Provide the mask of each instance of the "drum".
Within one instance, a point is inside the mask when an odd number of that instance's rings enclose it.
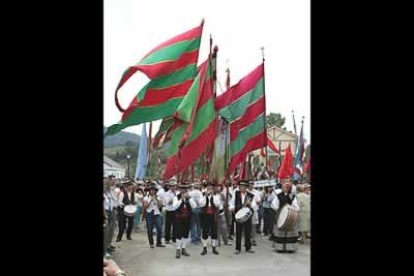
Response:
[[[130,217],[134,216],[137,210],[137,208],[133,205],[128,205],[124,207],[124,214],[129,217]]]
[[[251,209],[247,207],[243,207],[235,214],[235,218],[236,222],[241,223],[242,223],[248,220],[253,214],[252,210]]]
[[[298,218],[298,212],[289,205],[285,205],[280,211],[277,222],[277,227],[278,225],[279,230],[286,231],[291,231],[293,230]]]

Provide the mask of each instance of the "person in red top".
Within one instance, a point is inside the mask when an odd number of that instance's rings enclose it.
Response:
[[[180,258],[181,254],[184,256],[190,256],[186,250],[186,245],[189,241],[189,237],[191,222],[191,209],[196,207],[196,203],[191,197],[188,190],[190,186],[186,183],[182,183],[178,185],[180,192],[173,198],[173,205],[175,209],[175,216],[177,229],[176,234],[176,247],[177,245],[176,254],[176,258]]]
[[[210,235],[211,238],[212,250],[213,254],[219,254],[216,249],[217,235],[217,219],[218,211],[220,203],[220,195],[213,192],[213,187],[215,184],[211,182],[208,182],[206,192],[204,192],[200,200],[201,216],[202,239],[203,245],[203,250],[201,255],[205,255],[207,252],[207,240]]]

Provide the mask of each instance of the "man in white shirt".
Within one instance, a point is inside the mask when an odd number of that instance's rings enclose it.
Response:
[[[112,252],[109,247],[110,243],[109,241],[110,235],[110,229],[113,223],[114,223],[113,218],[113,205],[110,193],[110,182],[108,178],[104,177],[103,181],[104,189],[104,211],[106,215],[107,219],[107,223],[104,227],[104,254],[106,258],[110,258],[110,253]]]
[[[179,186],[180,192],[175,196],[173,200],[173,205],[175,210],[176,228],[177,226],[176,235],[176,258],[180,258],[181,254],[184,256],[190,256],[186,250],[186,246],[188,242],[189,238],[190,227],[191,221],[191,209],[196,207],[196,203],[194,201],[190,196],[188,192],[189,186],[187,183],[181,183]]]
[[[271,232],[271,224],[273,220],[273,224],[274,223],[274,219],[272,220],[272,215],[275,216],[276,214],[272,208],[271,207],[271,203],[276,195],[273,192],[273,188],[274,187],[270,186],[269,187],[265,187],[264,191],[263,200],[263,205],[264,215],[263,219],[264,223],[263,232],[264,236],[268,236]]]
[[[235,229],[235,216],[234,212],[230,212],[229,210],[228,215],[228,229],[229,233],[228,240],[233,240],[233,236]],[[235,180],[234,180],[230,183],[228,183],[229,187],[228,190],[229,194],[228,195],[228,199],[227,206],[229,206],[233,196],[234,196],[235,190],[237,187],[237,183],[239,183]]]
[[[121,204],[119,210],[120,208],[120,210],[118,214],[120,216],[120,220],[119,231],[118,236],[116,242],[122,241],[122,237],[126,227],[127,222],[128,222],[127,233],[127,238],[128,240],[132,240],[131,235],[133,229],[134,221],[134,215],[130,216],[125,215],[124,211],[124,207],[130,205],[136,206],[137,203],[135,198],[135,194],[133,190],[135,185],[131,182],[129,181],[124,184],[125,190],[119,194],[119,201]]]
[[[212,247],[212,252],[217,255],[219,254],[216,249],[217,235],[217,222],[216,218],[220,202],[220,195],[213,192],[213,187],[216,183],[208,182],[207,184],[207,188],[206,192],[202,196],[200,202],[200,207],[202,211],[201,218],[202,232],[202,236],[203,250],[201,255],[205,255],[207,252],[207,240],[210,235]]]
[[[162,236],[161,217],[161,213],[160,208],[162,205],[162,200],[157,197],[157,188],[155,185],[151,185],[149,193],[144,199],[143,202],[144,207],[146,211],[147,233],[150,246],[150,248],[154,248],[153,233],[154,226],[155,226],[157,235],[157,239],[156,246],[159,247],[166,247],[161,243]]]
[[[108,192],[108,197],[110,198],[112,205],[112,210],[111,214],[112,216],[112,220],[110,224],[109,225],[109,236],[108,251],[110,252],[114,252],[116,248],[112,243],[113,238],[116,226],[117,218],[118,207],[120,204],[116,195],[115,187],[116,181],[116,179],[114,175],[109,175],[111,176],[108,176],[110,184],[110,189]]]
[[[231,216],[228,220],[227,215],[230,213],[226,207],[228,206],[228,202],[226,205],[226,200],[227,190],[226,186],[222,185],[215,185],[215,190],[216,194],[220,195],[220,199],[218,215],[218,243],[219,247],[222,239],[224,244],[225,245],[229,245],[229,246],[233,245],[228,241],[228,227]],[[230,191],[228,201],[230,201],[231,197]]]
[[[257,210],[254,210],[252,218],[252,223],[251,238],[251,242],[252,246],[257,246],[256,240],[255,240],[257,228],[258,223],[259,225],[259,220],[258,209],[261,204],[261,195],[259,191],[255,189],[254,188],[254,182],[253,180],[249,180],[249,182],[248,191],[254,194],[254,200],[257,205]]]
[[[166,193],[168,192],[169,188],[168,182],[164,182],[162,186],[161,185],[157,185],[159,186],[158,189],[157,196],[161,201],[162,199],[162,205],[160,208],[161,216],[160,214],[161,222],[161,226],[162,228],[164,224],[165,210],[165,203],[164,198]]]
[[[257,210],[257,205],[254,199],[254,194],[247,192],[248,182],[244,180],[240,180],[239,185],[239,190],[236,190],[232,199],[229,207],[229,211],[237,213],[241,209],[244,207],[248,207],[253,211]],[[252,218],[250,217],[246,222],[240,223],[236,221],[236,250],[235,254],[241,254],[241,244],[242,232],[245,231],[245,241],[244,239],[245,244],[246,252],[251,253],[255,253],[251,249],[251,245],[250,234],[252,227]]]
[[[191,225],[191,243],[194,244],[201,243],[201,234],[200,213],[200,199],[201,199],[203,195],[201,191],[200,190],[200,184],[197,182],[193,184],[194,189],[189,192],[190,197],[194,200],[194,201],[197,205],[196,208],[192,208]]]
[[[169,245],[171,238],[171,227],[172,229],[172,240],[175,244],[176,240],[176,229],[177,227],[175,221],[175,209],[173,205],[173,200],[177,193],[176,188],[177,186],[175,181],[170,181],[168,187],[169,185],[169,189],[163,196],[163,204],[165,207],[165,243]]]

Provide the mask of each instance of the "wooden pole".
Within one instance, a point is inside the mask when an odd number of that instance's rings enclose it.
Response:
[[[265,139],[265,155],[266,159],[265,163],[265,168],[268,168],[268,160],[267,141],[267,135],[266,116],[266,101],[265,76],[265,60],[264,47],[261,47],[262,52],[263,70],[263,80],[264,84],[263,88],[265,105],[264,112],[264,121]]]

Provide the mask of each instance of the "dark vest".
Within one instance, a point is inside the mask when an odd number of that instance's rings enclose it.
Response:
[[[183,211],[182,213],[184,206],[185,205],[187,209],[187,216],[185,216],[186,218],[191,216],[191,206],[188,199],[186,202],[184,199],[183,199],[180,206],[176,209],[175,214],[176,217],[180,218],[184,218],[183,215]],[[181,198],[181,193],[178,195],[177,196],[178,200],[182,199]]]
[[[207,209],[210,205],[213,209],[213,213],[216,213],[218,206],[215,206],[213,201],[213,197],[212,195],[209,201],[207,194],[208,193],[203,193],[203,196],[207,197],[206,198],[206,205],[203,207],[202,212],[205,214],[207,214]]]
[[[237,213],[243,206],[241,197],[241,193],[240,191],[236,191],[235,196],[235,213]],[[246,190],[246,195],[245,202],[250,197],[252,202],[254,195],[247,191]]]
[[[291,205],[295,197],[293,194],[292,199],[290,197],[291,194],[289,192],[286,196],[283,192],[281,194],[280,192],[277,196],[279,200],[279,209],[276,211],[280,211],[286,204]]]
[[[135,197],[135,193],[133,192],[131,192],[131,202],[129,199],[126,191],[124,191],[123,203],[125,206],[131,204],[136,204]]]

